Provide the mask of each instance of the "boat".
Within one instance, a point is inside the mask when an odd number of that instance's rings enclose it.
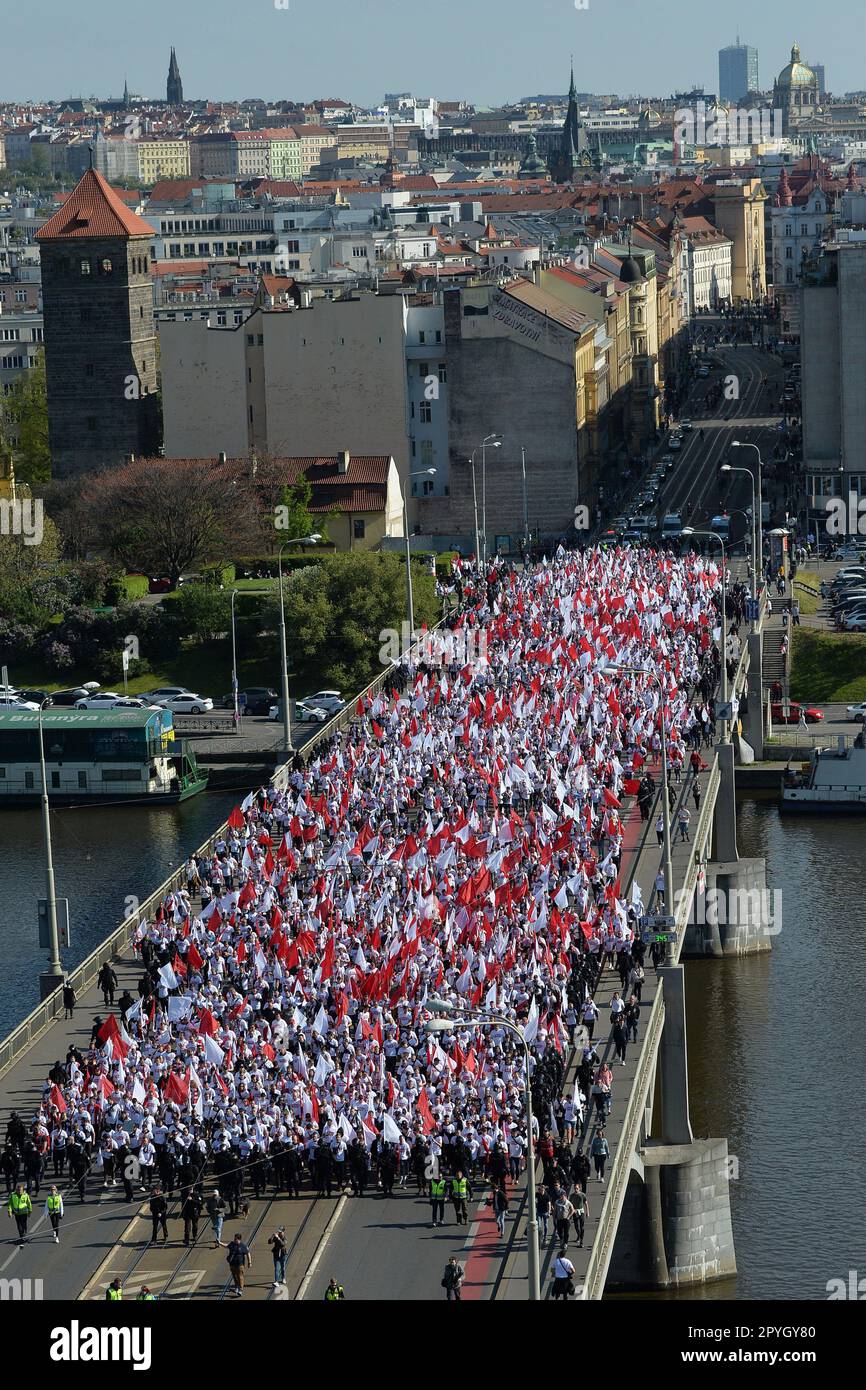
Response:
[[[42,794],[39,730],[41,720],[48,801],[57,806],[88,806],[119,803],[170,805],[184,801],[207,788],[208,773],[198,768],[194,752],[175,735],[171,711],[154,708],[105,710],[49,709],[42,711],[0,710],[0,806],[39,804]]]
[[[801,772],[785,771],[779,810],[788,813],[866,814],[866,738],[861,731],[850,747],[846,747],[844,736],[840,736],[837,747],[819,747],[814,750],[807,768]]]

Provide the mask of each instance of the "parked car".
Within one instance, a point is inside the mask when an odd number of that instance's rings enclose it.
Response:
[[[167,577],[154,577],[148,579],[148,592],[151,594],[160,594],[170,592],[172,588],[171,580]]]
[[[842,626],[845,631],[850,632],[862,632],[866,631],[866,610],[847,614],[842,620]]]
[[[856,722],[864,722],[866,719],[866,701],[847,706],[846,711],[848,718]]]
[[[814,707],[804,706],[790,701],[786,714],[785,707],[782,702],[771,703],[771,712],[772,718],[776,723],[795,724],[800,722],[801,708],[805,713],[805,719],[807,723],[817,723],[823,721],[824,717],[823,712]]]
[[[331,715],[335,714],[345,706],[346,701],[342,699],[340,690],[326,689],[305,697],[301,703],[310,706],[316,706],[326,709]]]
[[[213,711],[214,704],[212,699],[192,692],[187,692],[162,698],[154,702],[161,708],[177,713],[185,713],[198,714]]]
[[[144,708],[159,708],[155,705],[138,697],[121,697],[115,702],[114,709],[133,708],[139,709]]]
[[[18,691],[18,697],[50,708],[54,704],[54,699],[52,694],[46,691],[39,689],[24,688]]]
[[[19,696],[15,696],[5,695],[0,698],[0,709],[35,712],[39,710],[40,706],[35,702],[27,700]]]
[[[60,690],[53,692],[52,699],[54,705],[62,707],[73,706],[80,700],[87,698],[89,691],[83,687],[78,687]]]
[[[180,686],[169,686],[167,687],[161,687],[149,692],[143,693],[139,698],[153,704],[157,704],[166,699],[169,699],[175,696],[192,694],[188,687]]]
[[[85,697],[75,701],[75,708],[81,710],[105,710],[114,708],[124,697],[116,692],[104,691],[89,692]]]
[[[248,714],[268,716],[272,705],[280,699],[276,690],[264,687],[251,687],[238,691],[238,706]],[[234,693],[229,693],[222,698],[221,703],[222,707],[228,709],[234,709]]]

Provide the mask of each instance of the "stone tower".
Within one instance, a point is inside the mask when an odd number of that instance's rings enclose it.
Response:
[[[587,151],[586,130],[581,122],[572,66],[566,117],[564,122],[559,146],[550,159],[550,170],[552,178],[558,183],[567,183],[572,181],[576,170],[587,162],[583,157]]]
[[[127,208],[98,171],[89,168],[61,208],[36,234],[41,257],[50,449],[54,478],[93,472],[122,463],[127,455],[152,455],[158,451],[157,350],[149,264],[153,228]]]
[[[174,48],[172,46],[167,81],[167,92],[166,99],[169,106],[180,106],[183,102],[183,86]]]

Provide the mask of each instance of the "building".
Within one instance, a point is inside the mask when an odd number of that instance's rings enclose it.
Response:
[[[169,106],[179,106],[183,104],[183,87],[174,47],[172,46],[166,88],[166,101]]]
[[[759,91],[758,50],[750,46],[741,44],[738,35],[736,43],[720,50],[718,55],[719,77],[719,98],[722,103],[739,103],[747,94]]]
[[[826,500],[835,496],[866,497],[866,415],[862,408],[863,379],[866,372],[866,240],[835,240],[808,261],[801,276],[801,386],[803,437],[803,468],[806,493],[817,524],[827,520]]]
[[[679,221],[687,246],[687,299],[688,317],[697,310],[715,310],[732,300],[732,243],[728,237],[703,217],[684,217]]]
[[[276,458],[273,462],[277,475],[288,485],[296,484],[302,477],[310,484],[311,497],[306,509],[313,515],[324,517],[329,539],[339,551],[378,549],[383,540],[404,536],[403,495],[398,471],[394,458],[387,456],[361,456],[342,451],[332,457]]]
[[[149,252],[154,228],[128,209],[96,170],[90,169],[58,210],[36,233],[41,258],[50,444],[54,477],[85,473],[119,464],[130,454],[154,454],[158,449],[157,358]]]
[[[187,178],[190,173],[190,146],[188,140],[173,138],[142,138],[137,141],[137,180],[151,188],[158,180],[168,178]]]
[[[810,62],[808,66],[816,77],[818,84],[819,99],[823,102],[827,94],[825,68],[824,63],[818,63]]]
[[[811,121],[820,105],[820,92],[818,79],[812,70],[801,62],[799,44],[793,43],[789,64],[780,72],[774,84],[773,97],[773,107],[781,111],[783,135],[795,134],[799,125]]]
[[[810,178],[807,183],[796,190],[792,189],[787,171],[783,166],[770,214],[774,298],[779,308],[779,329],[781,337],[794,342],[800,337],[800,272],[807,259],[816,253],[833,223],[833,200],[816,178]]]
[[[567,110],[558,146],[549,156],[549,165],[552,178],[558,183],[570,183],[574,178],[577,171],[587,169],[591,165],[588,140],[580,115],[572,66],[568,98]]]
[[[711,188],[714,225],[731,241],[731,287],[734,302],[760,302],[767,295],[764,208],[768,195],[760,179],[751,177],[720,179]]]

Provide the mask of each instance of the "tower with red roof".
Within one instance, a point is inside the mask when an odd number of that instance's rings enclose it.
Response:
[[[158,451],[157,352],[150,270],[150,249],[155,230],[127,206],[97,170],[90,168],[56,213],[36,233],[41,259],[50,447],[53,477],[78,475],[121,464],[129,454],[151,455]]]

